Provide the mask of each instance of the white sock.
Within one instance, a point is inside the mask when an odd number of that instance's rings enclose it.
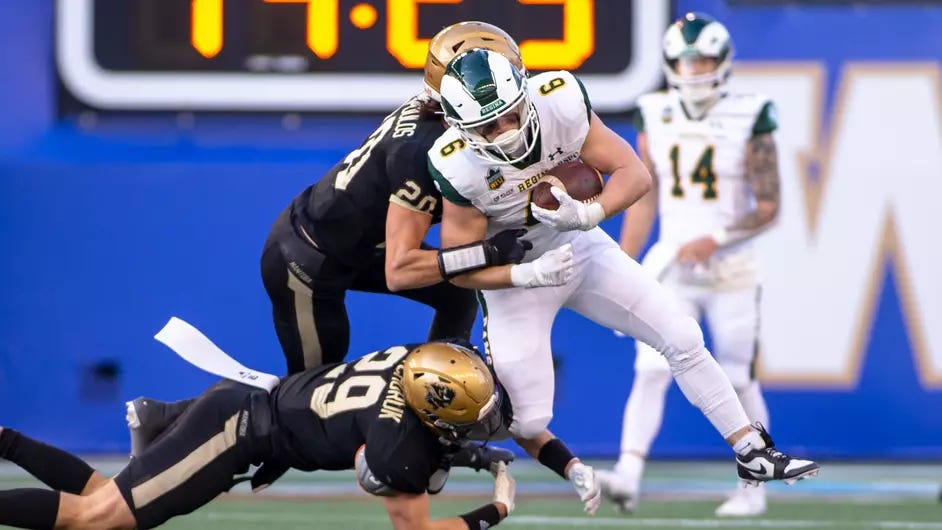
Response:
[[[767,446],[758,431],[751,430],[734,444],[733,449],[738,455],[743,456],[756,449],[762,449]]]
[[[737,389],[737,394],[749,419],[752,423],[759,422],[768,430],[770,428],[769,423],[769,412],[758,381],[752,381],[748,386]]]
[[[631,453],[622,453],[614,468],[615,473],[625,481],[627,486],[632,490],[636,490],[640,488],[640,484],[645,465],[645,459],[639,455]]]
[[[635,378],[624,410],[621,441],[621,455],[632,453],[639,455],[647,455],[652,444],[660,428],[662,421],[666,393],[672,380],[670,372],[665,370],[640,370],[635,372]]]
[[[675,355],[668,359],[674,377],[684,395],[690,403],[699,408],[724,439],[750,424],[749,420],[726,373],[702,345],[699,349],[689,353]]]

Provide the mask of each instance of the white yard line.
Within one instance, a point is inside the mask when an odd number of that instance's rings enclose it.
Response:
[[[679,519],[645,518],[565,517],[520,515],[511,517],[500,524],[509,526],[518,525],[538,525],[544,527],[585,527],[604,528],[608,527],[633,528],[689,528],[693,529],[734,528],[790,529],[822,529],[851,526],[861,530],[942,530],[942,522],[871,521],[867,522],[841,521],[747,519]],[[253,522],[311,523],[311,516],[291,513],[263,513],[226,510],[218,512],[207,512],[193,514],[213,521]],[[389,521],[385,516],[367,515],[352,516],[348,515],[324,515],[316,515],[317,522],[332,522],[341,523],[354,521],[384,523]]]
[[[522,515],[512,517],[501,523],[507,525],[576,526],[599,527],[630,527],[651,528],[666,527],[677,528],[763,528],[767,529],[818,528],[831,528],[852,525],[861,530],[942,530],[942,522],[871,521],[867,522],[843,521],[789,520],[753,519],[681,519],[627,518],[530,516]]]

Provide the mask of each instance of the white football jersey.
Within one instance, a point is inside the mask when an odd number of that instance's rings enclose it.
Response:
[[[430,171],[444,198],[460,205],[473,205],[488,217],[487,238],[505,229],[528,228],[528,233],[524,238],[535,245],[524,261],[529,261],[571,240],[581,232],[560,232],[533,219],[529,206],[533,188],[548,170],[560,164],[578,159],[589,128],[591,105],[580,81],[568,71],[550,71],[528,78],[528,91],[540,123],[539,140],[530,157],[520,163],[512,165],[486,161],[474,154],[462,139],[457,129],[449,128],[435,143],[429,151]]]
[[[640,123],[635,123],[647,136],[649,153],[659,180],[660,241],[671,246],[677,246],[731,225],[736,220],[755,208],[754,196],[745,174],[745,157],[749,141],[755,134],[771,132],[776,128],[774,107],[769,99],[761,95],[748,93],[727,93],[699,121],[689,118],[676,91],[647,93],[638,100]],[[721,281],[725,276],[755,275],[755,262],[749,240],[717,253],[705,271],[700,271],[701,280],[707,283]]]

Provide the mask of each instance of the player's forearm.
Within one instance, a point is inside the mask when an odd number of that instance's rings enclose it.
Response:
[[[780,203],[780,179],[778,165],[777,147],[771,134],[766,133],[755,136],[749,140],[745,158],[746,177],[752,188],[756,202],[756,208],[737,219],[726,227],[711,234],[719,247],[726,247],[753,238],[772,226],[777,216]]]
[[[493,502],[462,516],[433,520],[426,515],[423,521],[413,517],[390,516],[395,530],[478,530],[481,526],[481,521],[488,523],[488,527],[493,527],[508,516],[507,507],[498,502]],[[465,518],[476,519],[471,526]],[[493,514],[496,509],[496,516]],[[496,517],[497,521],[493,521]]]
[[[387,287],[394,292],[409,289],[416,289],[436,284],[443,281],[437,257],[439,251],[416,248],[401,253],[398,257],[388,260],[385,272]]]
[[[740,217],[728,226],[713,233],[712,236],[719,247],[728,247],[755,237],[774,225],[778,212],[778,203],[763,200],[757,204],[757,208]]]
[[[511,268],[515,265],[504,265],[491,267],[459,275],[450,279],[451,283],[459,287],[477,290],[490,290],[514,287],[511,276]]]
[[[646,194],[626,211],[620,238],[620,246],[631,257],[638,259],[641,251],[649,236],[658,207],[658,192],[656,186]]]
[[[611,173],[602,193],[597,200],[603,207],[606,217],[610,217],[626,209],[639,200],[652,189],[652,176],[638,158],[634,157],[631,161]]]

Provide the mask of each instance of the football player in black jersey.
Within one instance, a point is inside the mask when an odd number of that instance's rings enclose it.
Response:
[[[78,458],[9,429],[0,429],[0,456],[19,465],[53,489],[0,490],[0,524],[23,528],[116,529],[155,528],[175,516],[190,513],[232,487],[252,464],[275,463],[306,471],[353,469],[363,490],[382,497],[394,529],[478,529],[496,525],[514,508],[515,484],[502,461],[489,466],[495,477],[494,501],[459,517],[431,520],[428,493],[437,493],[445,484],[451,459],[460,443],[470,437],[485,438],[507,424],[507,404],[503,391],[478,353],[453,341],[390,347],[345,364],[322,365],[285,378],[270,392],[233,381],[221,381],[204,392],[157,440],[112,479],[104,478]]]
[[[275,328],[287,360],[289,373],[342,360],[349,346],[350,325],[344,301],[347,290],[394,294],[415,300],[436,309],[428,340],[450,337],[468,338],[478,310],[474,291],[457,288],[444,279],[479,268],[521,261],[528,244],[517,239],[524,231],[509,231],[461,248],[439,251],[422,243],[431,224],[440,222],[442,199],[428,171],[426,152],[445,130],[438,93],[445,66],[459,52],[473,48],[487,48],[508,57],[519,69],[523,67],[517,43],[499,27],[480,22],[462,22],[443,29],[431,40],[425,68],[426,92],[409,100],[383,120],[382,124],[361,144],[317,182],[300,193],[275,221],[263,250],[261,267],[264,284],[272,303]]]

